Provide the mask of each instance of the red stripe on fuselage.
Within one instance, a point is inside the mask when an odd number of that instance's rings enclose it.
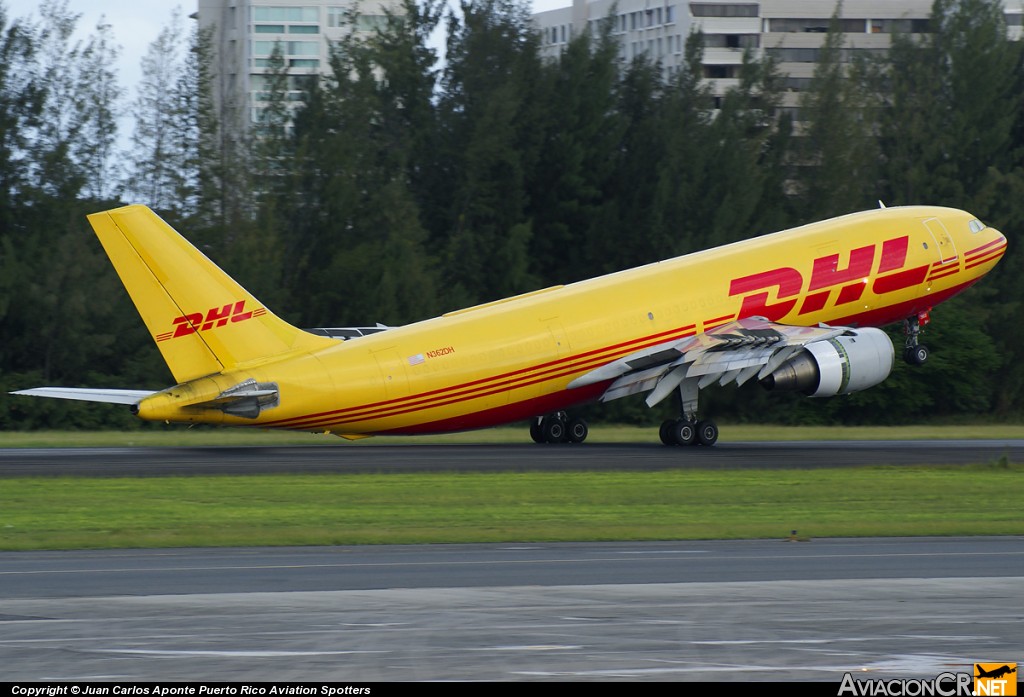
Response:
[[[965,290],[981,279],[976,278],[953,287],[915,299],[892,305],[834,319],[828,323],[833,325],[872,326],[879,327],[895,323],[920,312],[925,311]]]
[[[968,269],[974,268],[983,264],[997,260],[1002,257],[1005,252],[1005,247],[1004,247],[988,252],[984,255],[973,260],[968,263],[965,268]]]
[[[578,369],[570,369],[558,375],[538,379],[512,386],[501,385],[493,386],[487,391],[465,397],[453,398],[446,401],[435,402],[425,406],[418,406],[402,405],[377,413],[361,416],[347,415],[341,419],[334,418],[301,425],[291,425],[287,428],[310,428],[323,429],[336,426],[348,426],[356,422],[393,417],[417,411],[446,406],[521,388],[574,374]],[[561,390],[549,394],[568,394],[576,390]],[[611,380],[603,382],[606,386]]]
[[[490,427],[561,410],[598,399],[612,382],[612,380],[573,390],[566,390],[465,415],[383,432],[390,435],[439,433]],[[893,317],[880,324],[889,324],[901,320],[926,308],[944,301],[973,285],[979,278],[967,282],[920,300],[909,301],[889,307],[858,314],[834,320],[833,324],[849,324],[858,323],[862,326],[878,326],[872,319],[880,317]]]
[[[685,326],[593,350],[574,356],[568,356],[533,366],[481,379],[420,393],[359,406],[326,411],[261,423],[260,426],[278,426],[291,427],[300,422],[305,422],[323,417],[333,417],[350,412],[383,407],[413,400],[419,400],[417,404],[432,400],[426,398],[445,399],[461,389],[463,395],[469,388],[488,389],[489,383],[510,378],[520,375],[523,380],[534,376],[524,374],[544,369],[548,372],[561,369],[566,364],[572,363],[577,366],[574,370],[598,360],[601,364],[610,362],[635,351],[672,340],[686,338],[695,334],[695,325],[690,324]]]
[[[512,422],[525,420],[538,415],[552,413],[597,400],[612,382],[609,380],[573,390],[566,390],[456,417],[451,417],[432,422],[405,427],[389,431],[381,432],[381,435],[410,435],[451,432],[486,428]]]
[[[551,369],[543,372],[517,378],[503,382],[495,382],[475,388],[402,404],[392,404],[383,408],[370,405],[343,410],[326,417],[313,417],[286,425],[289,428],[298,428],[319,427],[389,417],[422,410],[440,407],[493,395],[499,393],[523,388],[575,374],[585,370],[605,365],[610,361],[605,357],[595,357],[581,363]]]
[[[986,244],[966,252],[965,256],[968,257],[978,254],[987,249],[996,245],[1005,245],[1007,239],[1003,238],[994,240]]]
[[[593,366],[606,364],[635,351],[670,340],[694,335],[693,325],[679,328],[593,350],[577,356],[569,356],[530,367],[435,390],[369,404],[327,411],[257,424],[262,427],[271,426],[305,429],[351,424],[353,419],[366,420],[384,418],[485,397],[508,390],[519,389],[574,374]],[[466,415],[394,430],[389,433],[424,433],[484,427],[531,416],[591,400],[600,395],[611,381],[607,381],[591,396],[593,385],[573,390],[560,390],[547,395]],[[896,322],[939,303],[966,289],[979,279],[973,280],[922,298],[830,320],[831,324],[853,324],[863,326],[880,326]],[[904,287],[911,274],[922,281],[930,267],[923,266],[890,276],[897,286]]]

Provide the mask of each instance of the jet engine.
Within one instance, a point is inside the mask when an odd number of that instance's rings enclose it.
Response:
[[[809,396],[826,397],[857,392],[881,383],[891,373],[895,354],[892,342],[882,330],[875,328],[855,329],[829,340],[810,343],[767,376],[761,380],[761,385],[770,390],[800,391]]]

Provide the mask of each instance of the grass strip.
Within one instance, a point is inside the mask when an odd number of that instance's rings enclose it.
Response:
[[[180,447],[325,445],[341,447],[368,447],[404,444],[490,444],[530,442],[527,428],[519,426],[435,436],[401,437],[378,437],[349,442],[335,436],[244,428],[194,429],[178,426],[126,432],[110,431],[83,432],[67,431],[0,432],[0,448],[81,447]],[[843,427],[831,426],[725,425],[721,425],[721,442],[835,440],[933,440],[1024,439],[1024,424],[989,424]],[[630,426],[595,424],[592,429],[587,443],[657,443],[657,426]]]
[[[871,467],[850,469],[626,472],[277,475],[99,479],[5,479],[0,490],[0,550],[97,548],[239,546],[693,539],[782,538],[795,529],[802,537],[858,536],[1024,535],[1024,520],[1018,504],[1024,494],[1024,466],[1003,462],[965,467]]]

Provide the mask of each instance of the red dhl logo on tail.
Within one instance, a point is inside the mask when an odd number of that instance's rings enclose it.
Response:
[[[877,245],[873,244],[851,250],[846,268],[839,268],[839,253],[814,259],[808,291],[798,311],[801,316],[823,309],[827,304],[834,288],[840,287],[833,305],[838,306],[859,300],[862,296],[875,263]],[[731,280],[730,296],[745,295],[738,317],[763,316],[774,322],[782,319],[794,309],[804,286],[804,278],[798,270],[790,267],[783,267]],[[883,242],[876,277],[871,286],[874,293],[880,295],[890,293],[920,284],[925,280],[932,265],[925,265],[903,270],[908,255],[909,237],[904,236]],[[770,303],[768,289],[777,289],[777,302]],[[959,269],[959,262],[954,257],[943,265]]]
[[[245,321],[266,313],[266,308],[259,308],[244,312],[245,300],[235,302],[226,304],[222,307],[211,308],[204,313],[194,313],[178,317],[171,322],[177,327],[173,330],[156,335],[157,342],[184,336],[198,332],[226,326],[229,322],[234,323]]]

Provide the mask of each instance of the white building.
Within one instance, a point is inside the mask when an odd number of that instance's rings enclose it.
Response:
[[[756,57],[770,56],[775,58],[793,93],[786,101],[796,104],[795,93],[806,87],[813,73],[837,0],[772,0],[725,2],[666,0],[618,0],[613,18],[613,35],[621,41],[620,56],[626,62],[643,53],[670,71],[680,64],[687,35],[698,30],[704,33],[703,73],[712,85],[713,94],[720,95],[738,83],[738,73],[745,49],[752,49]],[[933,0],[843,0],[841,26],[845,34],[846,51],[887,51],[893,34],[926,32]],[[571,38],[606,17],[614,3],[610,0],[574,0],[572,6],[533,15],[541,31],[545,56],[556,57]],[[1010,39],[1022,38],[1022,0],[1005,0],[1004,7]]]
[[[616,13],[612,19],[612,33],[620,42],[620,59],[625,63],[644,53],[660,63],[668,70],[677,66],[682,59],[685,42],[690,32],[691,20],[686,4],[675,0],[654,1],[650,0],[576,0],[572,6],[535,14],[534,18],[541,30],[543,54],[549,57],[556,57],[574,36],[579,35],[589,24],[595,32],[598,23],[607,19],[611,8],[615,7]]]
[[[265,95],[265,77],[275,45],[280,44],[289,77],[289,99],[300,101],[305,84],[330,70],[330,43],[341,38],[354,27],[356,31],[370,31],[385,19],[385,11],[398,12],[401,8],[399,0],[364,0],[358,3],[344,0],[198,0],[198,20],[200,29],[212,31],[214,56],[213,85],[215,103],[223,121],[238,119],[243,130],[258,122]]]

